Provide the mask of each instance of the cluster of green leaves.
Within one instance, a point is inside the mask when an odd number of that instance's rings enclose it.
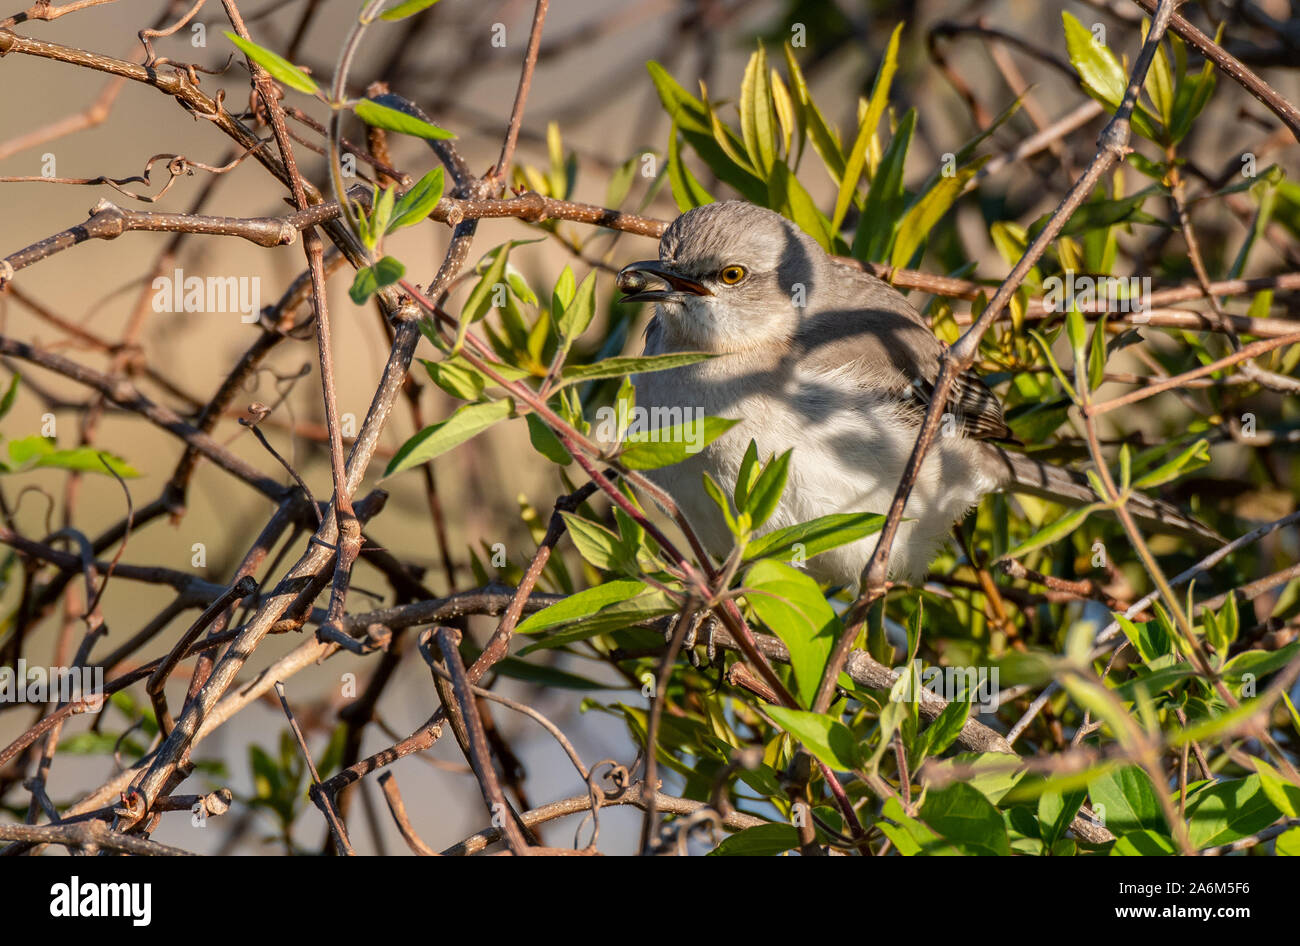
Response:
[[[699,352],[640,357],[609,356],[590,363],[569,363],[573,344],[586,332],[596,315],[595,274],[591,272],[579,285],[570,267],[565,267],[552,290],[549,305],[543,304],[521,273],[508,262],[511,251],[525,241],[512,241],[487,253],[475,269],[481,274],[462,307],[455,340],[447,340],[429,323],[423,326],[427,338],[443,353],[440,360],[421,360],[433,384],[463,403],[448,419],[426,427],[401,446],[384,473],[387,477],[433,459],[507,418],[526,416],[530,440],[545,458],[566,466],[572,459],[558,437],[533,411],[522,409],[499,383],[525,383],[548,400],[548,407],[582,437],[593,431],[578,388],[597,381],[620,379],[619,416],[633,417],[631,375],[693,365],[710,357]],[[682,461],[697,438],[683,429],[617,431],[610,453],[629,469],[649,469]],[[462,352],[467,331],[479,323],[496,356],[477,367]],[[722,434],[731,423],[704,417],[700,433],[706,444]],[[495,325],[486,319],[493,313]]]
[[[739,131],[726,122],[702,82],[699,97],[693,96],[656,63],[648,64],[661,103],[674,122],[668,145],[668,173],[674,199],[683,211],[714,200],[685,162],[681,144],[688,146],[717,178],[747,200],[785,214],[830,251],[866,261],[887,261],[897,266],[910,265],[923,248],[928,233],[961,196],[985,159],[974,157],[975,146],[1014,111],[1014,105],[990,128],[957,150],[913,193],[904,188],[903,174],[916,123],[915,109],[894,120],[888,98],[897,69],[901,24],[893,33],[869,97],[858,101],[857,128],[852,140],[843,139],[815,102],[791,47],[785,47],[788,84],[769,63],[761,45],[746,67],[738,105]],[[828,215],[819,208],[797,176],[805,151],[810,145],[836,189],[835,206]],[[883,145],[880,126],[887,113],[891,114],[889,143]],[[851,210],[858,220],[852,234],[844,231]]]
[[[381,247],[384,236],[397,230],[423,222],[441,200],[444,189],[444,170],[437,166],[399,197],[393,184],[380,192],[377,187],[373,189],[370,214],[360,202],[354,202],[358,234],[372,256],[380,255],[377,263],[359,268],[349,291],[351,299],[359,305],[365,303],[379,289],[397,282],[405,273],[405,267],[393,257],[381,255]]]
[[[353,201],[351,217],[358,235],[374,261],[359,269],[348,292],[355,303],[363,304],[375,293],[401,279],[405,273],[405,266],[394,257],[381,255],[381,246],[384,235],[423,221],[443,197],[444,173],[440,166],[425,175],[399,197],[393,184],[381,191],[372,189],[369,213],[361,202]],[[253,62],[266,71],[272,79],[291,89],[313,96],[335,109],[349,107],[358,118],[369,126],[426,140],[443,140],[456,137],[453,133],[405,112],[369,99],[362,99],[352,102],[333,102],[308,73],[273,51],[227,30],[224,35]],[[439,0],[405,0],[381,15],[380,19],[392,21],[404,19],[430,7]]]
[[[239,799],[251,809],[264,811],[275,821],[277,834],[265,837],[265,842],[280,841],[290,855],[297,852],[291,834],[296,819],[307,803],[307,787],[310,777],[304,757],[292,732],[286,728],[280,732],[275,756],[258,744],[249,745],[249,766],[252,773],[252,791]],[[347,727],[340,725],[335,728],[325,749],[317,758],[317,771],[324,777],[336,770],[342,761]]]

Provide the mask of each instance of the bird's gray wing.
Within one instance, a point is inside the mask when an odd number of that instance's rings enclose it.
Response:
[[[816,292],[815,303],[801,321],[794,342],[800,361],[815,373],[851,373],[862,387],[883,391],[918,409],[918,416],[929,405],[944,348],[906,298],[885,283],[866,274],[842,266],[837,268],[830,292]],[[1004,421],[1000,402],[977,374],[968,371],[956,377],[947,402],[962,432],[971,438],[989,440],[1014,440],[1013,434]]]

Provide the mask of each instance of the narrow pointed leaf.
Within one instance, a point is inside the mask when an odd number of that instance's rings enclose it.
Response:
[[[319,86],[308,74],[279,55],[230,31],[225,31],[224,35],[250,59],[267,71],[273,79],[296,90],[313,95],[319,92]]]
[[[425,428],[402,445],[389,463],[384,476],[389,477],[435,458],[472,438],[510,415],[513,410],[513,404],[508,398],[503,400],[465,405],[461,407],[448,419]]]
[[[369,125],[406,135],[432,140],[452,139],[456,137],[454,133],[438,127],[406,113],[380,104],[368,99],[364,99],[357,102],[353,109],[358,118]]]

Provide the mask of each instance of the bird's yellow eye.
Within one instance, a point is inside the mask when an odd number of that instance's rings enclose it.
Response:
[[[741,281],[745,276],[746,272],[745,268],[739,265],[729,265],[722,269],[720,275],[722,282],[728,285],[734,285]]]

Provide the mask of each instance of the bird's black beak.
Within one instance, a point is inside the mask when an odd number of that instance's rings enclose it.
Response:
[[[707,296],[712,294],[704,285],[676,273],[658,261],[648,260],[630,264],[621,270],[616,279],[618,289],[627,294],[619,301],[625,303],[647,301],[684,301],[688,295]],[[666,289],[650,289],[646,277],[652,277],[666,284]]]

